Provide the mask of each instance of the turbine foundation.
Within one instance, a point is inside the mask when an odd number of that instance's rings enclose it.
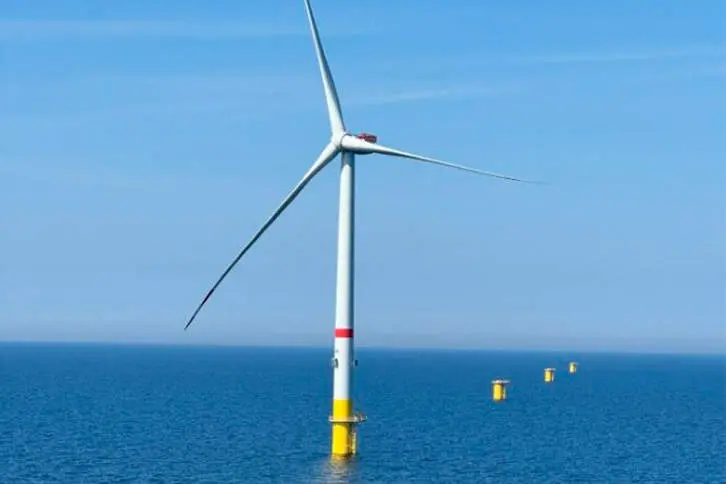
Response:
[[[545,383],[550,383],[554,382],[555,376],[555,368],[546,368],[544,371],[544,379]]]
[[[333,405],[333,415],[329,417],[332,427],[332,447],[331,451],[334,458],[347,458],[356,455],[358,449],[357,424],[364,422],[367,418],[361,413],[353,413],[353,406],[351,400],[334,400]]]
[[[506,400],[507,396],[507,386],[510,382],[507,380],[498,379],[492,381],[492,397],[493,401],[497,402]]]

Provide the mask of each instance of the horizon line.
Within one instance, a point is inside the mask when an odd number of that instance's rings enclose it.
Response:
[[[404,346],[390,345],[366,345],[356,344],[356,350],[392,351],[453,352],[471,353],[476,352],[511,353],[572,353],[573,355],[592,354],[662,356],[703,356],[726,357],[726,349],[720,350],[713,350],[707,349],[698,351],[657,349],[652,350],[642,349],[605,349],[545,348],[528,348],[524,347],[516,348],[437,346],[415,345]],[[285,349],[322,350],[330,351],[329,345],[307,344],[272,344],[266,343],[258,344],[250,343],[246,344],[230,343],[193,342],[189,343],[175,342],[92,340],[10,340],[0,339],[0,345],[11,345],[105,346],[138,347],[185,348],[194,349]]]

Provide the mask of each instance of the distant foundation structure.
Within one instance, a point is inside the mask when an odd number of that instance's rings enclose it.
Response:
[[[550,383],[554,382],[555,378],[555,368],[545,368],[544,373],[544,379],[545,383]]]
[[[497,402],[506,400],[507,396],[507,385],[509,384],[509,380],[500,379],[492,380],[492,397],[493,401]]]

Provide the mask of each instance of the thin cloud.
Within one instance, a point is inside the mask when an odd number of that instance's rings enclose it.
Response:
[[[221,72],[216,74],[88,76],[55,80],[50,84],[44,79],[33,81],[0,82],[0,91],[8,92],[16,101],[6,106],[5,116],[0,116],[0,125],[20,122],[61,121],[65,123],[98,121],[129,116],[201,112],[240,112],[264,105],[275,110],[306,109],[323,102],[319,78],[312,74],[303,76],[295,73],[282,75],[277,73],[259,74],[246,74],[242,72]],[[517,86],[482,86],[478,85],[442,86],[418,86],[409,88],[397,81],[397,86],[379,87],[373,92],[361,86],[341,91],[342,104],[353,106],[372,106],[433,101],[441,99],[474,99],[508,92]],[[46,102],[32,110],[27,110],[26,101],[40,95],[45,96]],[[367,85],[378,83],[370,79],[362,81]],[[78,100],[69,106],[68,99]]]
[[[277,110],[298,98],[301,92],[318,93],[320,80],[312,76],[269,74],[249,74],[240,71],[231,73],[178,75],[135,75],[70,77],[57,80],[40,79],[29,81],[23,80],[0,82],[0,92],[7,93],[7,99],[0,117],[0,126],[16,126],[20,123],[59,123],[66,126],[76,123],[97,122],[130,116],[162,116],[197,113],[226,112],[237,112],[242,113],[269,103],[271,109]]]
[[[704,70],[704,74],[709,75],[726,75],[726,64],[721,64],[723,65],[718,65]]]
[[[98,106],[77,108],[70,112],[65,110],[26,114],[18,114],[12,117],[0,117],[0,128],[4,125],[17,127],[20,122],[30,125],[41,123],[47,123],[51,126],[58,124],[69,126],[81,123],[102,123],[110,121],[117,123],[128,117],[155,116],[187,116],[203,113],[233,113],[254,115],[255,110],[264,109],[268,114],[275,112],[305,111],[325,105],[323,97],[317,97],[317,92],[313,92],[318,86],[311,85],[311,95],[301,99],[291,89],[279,89],[259,90],[252,92],[238,91],[238,95],[230,97],[228,93],[218,92],[197,93],[192,100],[188,96],[167,98],[163,100],[146,100],[150,95],[134,102],[122,103],[112,103],[104,108]],[[504,92],[487,88],[454,88],[435,90],[416,90],[385,93],[378,95],[342,96],[343,110],[347,107],[368,107],[432,101],[448,99],[475,99]],[[287,98],[291,102],[281,102]]]
[[[105,74],[61,77],[51,79],[41,78],[10,80],[0,81],[0,91],[5,92],[25,93],[37,91],[66,96],[76,94],[87,95],[94,92],[113,93],[123,92],[140,96],[149,95],[157,99],[162,95],[182,95],[187,97],[191,94],[212,93],[220,97],[230,97],[248,94],[279,93],[307,83],[320,82],[317,78],[304,77],[295,73],[271,73],[246,72],[242,70],[192,74],[130,74],[109,75]]]
[[[572,64],[605,63],[641,62],[674,59],[720,56],[726,55],[726,46],[712,46],[708,47],[700,47],[647,51],[613,52],[568,53],[522,57],[512,59],[516,62],[543,64]]]
[[[67,20],[40,20],[0,19],[0,40],[15,41],[68,40],[94,38],[175,38],[198,39],[257,38],[293,36],[310,36],[309,32],[304,25],[265,25],[257,22],[253,24],[229,23],[202,23],[190,21],[150,20],[102,20],[89,21]],[[362,32],[347,28],[342,30],[326,29],[326,36],[358,35]]]
[[[351,98],[348,104],[361,105],[382,105],[421,101],[433,100],[445,98],[471,98],[491,95],[497,91],[493,89],[484,87],[459,87],[457,88],[433,89],[410,90],[388,93],[384,93],[379,95],[355,97]]]
[[[20,160],[0,159],[0,174],[3,180],[10,183],[23,182],[37,183],[45,185],[79,187],[99,187],[120,190],[157,193],[162,190],[178,191],[199,189],[205,187],[216,190],[231,189],[247,182],[250,177],[243,177],[205,173],[203,177],[192,174],[167,174],[161,175],[144,172],[130,172],[119,169],[120,163],[113,159],[96,160],[94,164],[73,160],[24,159]]]

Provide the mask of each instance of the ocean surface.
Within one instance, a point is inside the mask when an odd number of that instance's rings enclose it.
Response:
[[[726,483],[726,358],[718,356],[672,356],[359,349],[356,382],[357,405],[370,419],[360,427],[360,456],[345,466],[330,463],[331,349],[211,348],[93,345],[0,344],[0,483],[53,482],[76,483],[135,482],[254,483],[358,482],[543,483],[553,482]],[[501,403],[491,402],[491,379],[510,378],[509,399]],[[555,383],[543,383],[543,368],[557,367]],[[568,375],[566,365],[572,358],[580,363],[578,374]]]

